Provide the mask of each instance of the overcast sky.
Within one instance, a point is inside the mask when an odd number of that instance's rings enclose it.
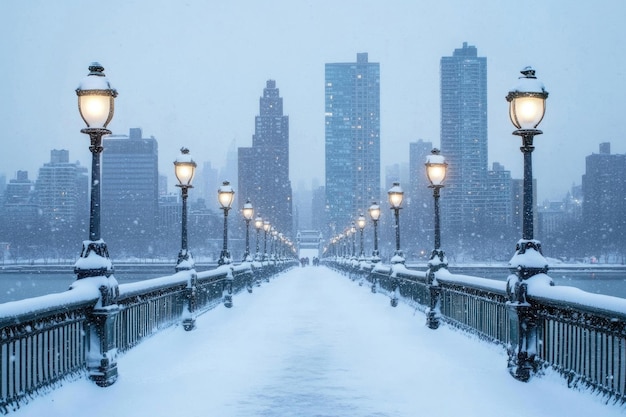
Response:
[[[532,64],[549,92],[547,110],[532,159],[540,198],[561,198],[573,183],[580,184],[586,156],[598,151],[599,142],[611,142],[613,153],[626,153],[622,122],[626,78],[624,60],[626,2],[622,0],[578,1],[442,0],[438,1],[298,0],[189,0],[183,1],[111,0],[104,2],[29,0],[1,0],[0,5],[0,53],[0,172],[13,179],[17,170],[28,170],[32,180],[53,149],[69,149],[71,158],[89,166],[88,137],[80,133],[83,123],[78,113],[74,91],[91,61],[99,61],[118,93],[115,116],[109,127],[116,134],[127,134],[130,127],[142,127],[145,136],[154,136],[159,142],[160,171],[170,176],[170,187],[174,184],[173,163],[182,145],[189,147],[197,163],[208,161],[221,168],[229,145],[250,146],[260,98],[267,79],[275,79],[284,101],[285,114],[290,116],[291,178],[294,185],[324,177],[324,63],[355,61],[357,52],[368,52],[370,61],[381,63],[381,166],[408,161],[409,142],[422,139],[440,144],[439,65],[441,56],[448,56],[465,41],[477,47],[479,56],[488,57],[489,163],[500,162],[518,178],[522,177],[521,139],[511,134],[514,129],[508,118],[506,96],[524,66]]]

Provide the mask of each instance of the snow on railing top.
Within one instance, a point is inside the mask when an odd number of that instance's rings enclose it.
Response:
[[[92,306],[96,304],[100,297],[100,293],[97,286],[87,285],[82,285],[61,293],[56,293],[15,301],[0,304],[0,327],[40,318],[65,311],[69,311],[78,308]]]

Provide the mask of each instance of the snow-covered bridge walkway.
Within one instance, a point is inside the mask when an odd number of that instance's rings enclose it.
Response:
[[[623,415],[623,409],[603,403],[602,399],[590,393],[568,389],[563,378],[551,373],[522,384],[507,373],[505,350],[444,326],[434,331],[426,327],[424,314],[405,305],[392,309],[386,296],[375,293],[324,267],[295,268],[250,293],[244,292],[235,297],[232,310],[221,306],[198,318],[195,331],[185,332],[180,325],[164,330],[119,358],[120,378],[112,387],[100,388],[86,378],[70,382],[48,394],[37,398],[13,414],[17,416],[188,416],[281,416],[499,416],[560,416],[577,417]]]

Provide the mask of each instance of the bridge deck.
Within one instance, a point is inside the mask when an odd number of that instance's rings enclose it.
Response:
[[[375,294],[325,267],[296,268],[254,291],[236,296],[232,310],[221,306],[200,317],[194,331],[186,332],[179,326],[165,330],[119,358],[120,379],[113,386],[102,389],[85,379],[72,382],[32,402],[13,414],[19,416],[61,416],[86,414],[92,417],[137,415],[162,416],[409,416],[421,415],[444,416],[556,416],[624,415],[619,407],[604,404],[598,396],[568,389],[561,378],[550,373],[525,384],[508,376],[504,349],[471,338],[444,325],[435,331],[426,328],[424,315],[403,304],[393,309],[384,295]]]

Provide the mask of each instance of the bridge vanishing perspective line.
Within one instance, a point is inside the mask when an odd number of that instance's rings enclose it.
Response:
[[[501,346],[488,343],[443,324],[436,332],[428,328],[424,314],[403,303],[392,308],[387,297],[324,267],[307,267],[293,269],[254,289],[253,293],[241,292],[230,310],[221,305],[197,318],[195,330],[185,333],[181,324],[161,331],[119,357],[123,371],[115,384],[102,389],[84,377],[35,398],[11,414],[17,416],[62,416],[87,414],[91,417],[143,415],[156,416],[417,416],[556,416],[623,415],[620,406],[606,405],[604,399],[589,392],[569,389],[561,376],[549,370],[529,383],[520,382],[510,376],[505,366],[507,355]]]

